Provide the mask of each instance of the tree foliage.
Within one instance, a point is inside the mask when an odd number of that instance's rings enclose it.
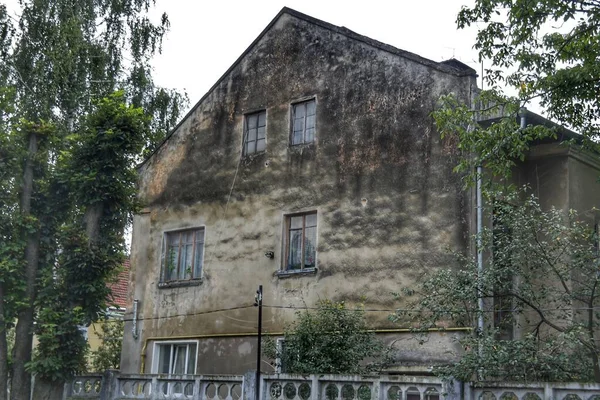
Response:
[[[93,371],[104,371],[108,369],[120,369],[120,364],[122,343],[124,332],[124,321],[120,319],[107,319],[99,324],[101,329],[97,333],[101,343],[97,350],[91,352],[91,367]]]
[[[457,24],[459,28],[475,25],[479,28],[475,45],[485,66],[489,65],[485,74],[486,81],[495,88],[499,85],[506,85],[516,88],[522,101],[538,97],[552,119],[572,127],[589,139],[597,138],[600,118],[600,107],[598,93],[600,77],[600,0],[476,0],[473,6],[463,8],[458,15]]]
[[[457,171],[463,174],[468,185],[481,178],[485,213],[491,222],[474,240],[474,247],[486,255],[482,274],[478,272],[478,266],[473,254],[457,253],[457,266],[440,269],[424,277],[416,289],[403,289],[404,295],[416,297],[408,311],[399,312],[397,317],[414,321],[417,333],[424,334],[427,328],[445,326],[450,322],[458,326],[475,327],[481,316],[484,322],[483,333],[473,328],[473,334],[459,339],[465,352],[458,363],[438,368],[437,372],[466,380],[477,379],[527,381],[537,380],[554,381],[600,381],[598,333],[600,326],[600,287],[598,236],[587,218],[572,210],[544,209],[527,187],[519,188],[511,184],[511,175],[518,162],[524,160],[530,146],[540,140],[556,138],[554,129],[541,126],[520,127],[517,123],[519,100],[502,97],[495,91],[481,93],[476,110],[459,103],[451,96],[443,97],[440,109],[433,115],[444,138],[457,145]],[[476,166],[483,166],[484,176],[477,176]],[[485,302],[482,310],[478,303],[481,298]],[[489,116],[497,116],[490,124]],[[562,145],[579,146],[571,142]]]
[[[150,0],[20,0],[20,10],[8,12],[4,5],[0,5],[0,182],[2,186],[0,199],[0,400],[7,399],[8,361],[6,331],[15,329],[15,340],[11,367],[12,399],[29,399],[30,371],[45,379],[62,379],[77,371],[83,363],[85,344],[77,327],[96,320],[105,312],[107,297],[106,282],[121,263],[124,248],[123,231],[136,206],[134,164],[151,151],[177,121],[186,96],[154,85],[149,61],[159,49],[170,24],[166,15],[156,22],[147,15],[154,2]],[[40,341],[32,359],[32,336],[35,332]]]
[[[349,309],[344,302],[335,302],[327,300],[321,300],[314,311],[307,310],[302,312],[298,312],[296,321],[284,331],[284,345],[282,349],[276,349],[273,342],[269,342],[265,348],[265,354],[274,359],[278,359],[284,372],[303,374],[361,374],[381,370],[387,361],[387,355],[386,346],[369,331],[364,316],[364,312],[361,308]]]
[[[478,274],[477,265],[473,257],[458,253],[459,268],[444,268],[425,278],[416,290],[404,290],[405,294],[417,297],[410,312],[405,312],[403,317],[417,319],[417,332],[452,321],[457,326],[476,326],[478,317],[483,314],[486,328],[481,336],[479,332],[460,340],[466,353],[456,365],[441,368],[438,372],[469,380],[482,373],[485,378],[515,381],[592,381],[600,352],[596,335],[600,325],[600,277],[598,273],[597,235],[589,225],[580,221],[576,212],[572,211],[567,214],[557,209],[543,210],[535,197],[523,191],[514,191],[509,196],[506,192],[498,193],[494,205],[494,228],[486,228],[482,234],[483,250],[493,255],[487,259],[482,275]],[[478,309],[478,298],[484,298],[484,310]],[[515,339],[511,338],[513,331],[519,332]]]

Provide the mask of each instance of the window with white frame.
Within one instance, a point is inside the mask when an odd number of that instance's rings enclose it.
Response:
[[[180,375],[195,374],[197,353],[197,342],[165,342],[155,343],[152,372],[159,374]]]
[[[155,343],[153,356],[152,373],[158,374],[175,375],[192,375],[196,373],[197,350],[198,346],[197,341],[187,342],[176,341],[178,342],[161,342]],[[191,388],[185,387],[185,394],[183,389],[180,384],[170,383],[164,383],[160,389],[164,394],[180,394],[191,395]]]
[[[258,153],[265,151],[266,145],[266,112],[265,110],[246,115],[244,125],[244,143],[243,154],[248,155]]]
[[[316,125],[316,102],[314,98],[310,100],[298,103],[292,105],[292,125],[290,141],[291,145],[297,145],[313,143],[315,139]]]
[[[201,278],[202,274],[205,228],[196,228],[165,233],[163,245],[162,264],[161,282],[179,281],[186,280],[197,279]]]

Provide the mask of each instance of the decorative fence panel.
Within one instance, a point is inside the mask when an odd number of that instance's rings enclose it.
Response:
[[[528,384],[508,383],[490,383],[482,387],[475,387],[469,386],[465,398],[469,400],[539,400],[543,399],[554,400],[600,400],[600,384],[566,383],[532,383]]]
[[[489,383],[482,387],[476,387],[469,383],[453,382],[444,382],[435,377],[397,376],[379,376],[301,375],[279,374],[277,375],[262,375],[260,385],[260,400],[466,400],[600,400],[600,384],[558,383],[535,383],[527,384],[505,383]],[[155,400],[255,400],[255,375],[251,372],[243,376],[212,376],[208,375],[180,376],[145,375],[121,375],[114,371],[108,371],[102,375],[85,375],[76,377],[65,385],[63,400],[127,400],[132,399]]]
[[[66,384],[63,396],[64,400],[83,400],[87,399],[102,400],[127,400],[131,399],[160,400],[184,399],[195,400],[242,400],[243,376],[177,376],[145,375],[120,375],[112,371],[103,375],[83,376],[74,378],[72,382]]]
[[[438,400],[450,398],[449,393],[460,396],[455,387],[450,387],[439,379],[434,377],[385,376],[375,377],[328,375],[312,375],[308,376],[280,374],[279,375],[265,376],[261,377],[261,400]]]

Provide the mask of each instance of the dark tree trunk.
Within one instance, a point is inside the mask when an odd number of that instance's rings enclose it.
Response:
[[[591,353],[591,358],[593,363],[594,369],[594,378],[595,382],[600,382],[600,367],[598,353],[598,348],[596,345],[595,335],[594,312],[594,304],[593,299],[588,305],[588,331],[591,343],[594,349]]]
[[[6,325],[4,305],[4,287],[3,283],[0,283],[0,400],[8,400],[8,351],[6,329]]]
[[[26,238],[25,259],[26,263],[25,270],[25,299],[26,305],[18,312],[18,319],[15,331],[15,342],[14,346],[11,387],[11,400],[29,400],[31,389],[31,376],[26,370],[24,365],[31,360],[34,319],[34,309],[36,282],[39,252],[39,230],[26,232]],[[37,137],[35,133],[30,132],[28,154],[23,176],[23,186],[21,196],[21,215],[26,216],[31,215],[31,203],[33,191],[34,169],[34,162],[38,149]]]

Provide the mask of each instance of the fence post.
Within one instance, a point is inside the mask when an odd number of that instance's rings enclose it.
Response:
[[[72,393],[72,385],[74,377],[66,381],[64,385],[63,394],[62,398],[65,400],[69,399]]]
[[[100,400],[112,400],[116,398],[117,392],[117,378],[118,370],[106,370],[103,374],[101,387],[100,394]]]
[[[252,370],[247,372],[243,375],[242,390],[242,400],[256,400],[256,389],[255,385],[256,379],[256,372]]]
[[[446,394],[445,399],[450,400],[457,400],[468,399],[463,392],[464,388],[466,384],[460,381],[453,378],[448,379],[442,382],[442,389]]]
[[[373,381],[372,388],[371,400],[381,400],[381,396],[380,394],[382,391],[381,375],[379,378],[378,378]]]
[[[466,400],[470,400],[474,399],[474,394],[473,389],[470,382],[464,382],[463,391],[464,389],[464,399]]]
[[[155,376],[153,376],[151,382],[151,399],[155,399],[158,398],[159,388],[158,378]]]
[[[311,377],[312,382],[311,385],[311,400],[318,400],[320,397],[320,385],[319,376],[316,374],[312,374]]]
[[[554,399],[554,392],[552,387],[549,383],[545,383],[544,386],[544,395],[545,399]]]

